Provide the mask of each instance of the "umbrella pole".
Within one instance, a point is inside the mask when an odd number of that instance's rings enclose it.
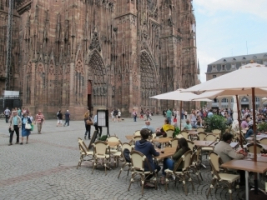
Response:
[[[180,114],[179,112],[180,116],[180,131],[182,131],[181,128],[182,114],[182,101],[180,101]]]
[[[238,112],[238,116],[239,130],[239,135],[240,133],[239,137],[240,141],[239,142],[241,146],[242,149],[243,147],[243,142],[242,138],[243,138],[241,134],[242,134],[241,128],[241,124],[240,117],[241,119],[240,114],[239,100],[238,95],[236,95],[237,107]]]
[[[253,115],[253,125],[254,141],[254,162],[257,162],[257,158],[256,145],[256,121],[255,106],[255,88],[252,88],[252,99]],[[258,188],[257,173],[254,173],[254,178],[255,194],[258,194]]]

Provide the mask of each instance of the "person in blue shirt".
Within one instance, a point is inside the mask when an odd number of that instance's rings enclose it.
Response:
[[[147,141],[148,138],[150,134],[148,129],[142,129],[140,132],[142,140],[136,142],[135,146],[135,150],[140,152],[144,154],[146,157],[150,166],[149,167],[146,163],[145,168],[146,171],[150,171],[150,168],[154,172],[156,168],[158,173],[159,172],[161,168],[155,163],[154,162],[152,156],[154,156],[156,157],[160,155],[158,151],[157,152],[151,142]],[[147,183],[146,181],[145,186],[149,187],[153,187],[155,186],[148,182]],[[147,182],[154,175],[150,175],[146,178]]]
[[[142,127],[141,130],[144,129],[148,129],[153,133],[155,133],[155,129],[150,125],[150,121],[145,121],[145,126]]]
[[[246,138],[251,137],[253,134],[253,121],[251,121],[250,123],[249,121],[249,126],[246,132],[245,137]]]

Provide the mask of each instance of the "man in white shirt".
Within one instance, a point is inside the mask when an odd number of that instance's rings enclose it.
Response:
[[[99,133],[99,137],[101,137],[102,131],[102,127],[100,126],[98,126],[97,119],[97,115],[95,115],[94,118],[94,124],[95,130]]]
[[[148,129],[153,133],[155,133],[155,129],[150,125],[150,121],[145,121],[145,126],[142,127],[141,130],[144,129]]]
[[[11,112],[8,107],[7,107],[5,111],[4,110],[5,119],[6,117],[6,122],[7,124],[10,116],[10,114]]]

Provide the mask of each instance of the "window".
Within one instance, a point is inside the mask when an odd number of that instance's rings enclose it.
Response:
[[[234,64],[232,64],[231,67],[232,70],[235,70],[236,69],[236,65]]]
[[[216,78],[217,76],[218,75],[213,75],[213,78]]]
[[[228,101],[228,99],[224,98],[220,101],[223,103],[227,103]]]
[[[256,97],[255,98],[255,102],[260,102],[260,98]]]
[[[222,69],[224,72],[225,68],[225,65],[222,65]]]

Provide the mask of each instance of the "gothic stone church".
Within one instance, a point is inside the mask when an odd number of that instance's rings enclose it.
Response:
[[[157,94],[174,90],[178,88],[186,88],[199,82],[197,76],[199,72],[197,66],[195,30],[195,20],[191,0],[16,0],[13,13],[12,56],[12,65],[10,71],[10,89],[20,91],[23,104],[33,113],[41,109],[47,117],[55,117],[56,110],[60,109],[64,110],[69,109],[73,117],[71,118],[81,119],[87,107],[94,110],[101,108],[113,109],[118,107],[126,117],[134,108],[139,112],[141,107],[150,109],[154,112],[160,112],[168,107],[178,108],[178,103],[173,101],[160,101],[148,98]],[[5,81],[6,35],[8,0],[0,0],[0,24],[1,28],[0,39],[1,57],[0,68],[0,89],[4,90]]]

